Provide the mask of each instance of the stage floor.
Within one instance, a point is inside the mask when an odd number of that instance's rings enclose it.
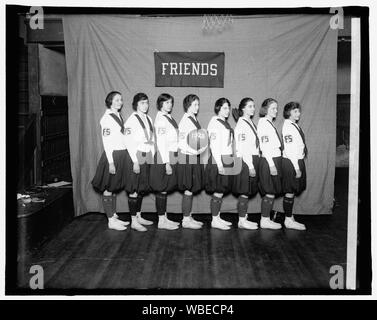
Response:
[[[87,214],[75,219],[54,238],[43,246],[40,251],[27,258],[19,267],[19,287],[28,291],[31,265],[43,266],[45,294],[54,289],[105,289],[104,293],[112,293],[114,289],[119,289],[113,293],[144,293],[132,289],[172,289],[153,291],[148,293],[181,293],[189,292],[200,294],[209,289],[217,289],[213,293],[221,294],[238,293],[250,294],[272,289],[276,292],[280,290],[301,289],[328,290],[331,276],[330,269],[332,265],[339,265],[346,269],[347,213],[348,177],[343,174],[337,174],[335,193],[338,205],[334,208],[334,215],[314,216],[297,216],[297,220],[306,224],[308,230],[304,232],[284,229],[275,231],[267,230],[246,231],[237,228],[237,214],[222,214],[223,218],[233,222],[232,230],[224,231],[210,228],[210,215],[196,215],[197,219],[204,222],[204,228],[200,230],[179,229],[174,231],[157,230],[157,214],[142,214],[148,219],[154,220],[155,224],[148,227],[148,232],[141,233],[128,229],[122,232],[108,230],[105,216],[97,213]],[[181,220],[181,215],[172,214],[168,216],[173,220]],[[249,220],[258,221],[260,215],[249,215]],[[129,220],[129,214],[120,216],[125,220]],[[44,294],[37,290],[32,293]]]

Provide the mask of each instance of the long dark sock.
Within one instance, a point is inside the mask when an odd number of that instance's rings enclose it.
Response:
[[[113,199],[112,195],[106,196],[108,195],[103,195],[102,198],[103,207],[106,215],[107,215],[108,218],[110,218],[112,217],[114,212],[113,211]]]
[[[210,208],[212,216],[217,216],[219,213],[222,203],[222,198],[217,197],[213,195],[210,202]]]
[[[283,201],[283,207],[285,214],[286,217],[291,217],[292,215],[294,202],[294,198],[291,198],[284,196]]]
[[[191,195],[189,195],[183,194],[182,203],[182,210],[183,216],[190,216],[191,211],[192,207],[193,196]]]
[[[137,208],[137,200],[139,200],[135,197],[128,197],[128,201],[129,209],[131,216],[136,216]]]
[[[136,212],[141,212],[141,209],[143,197],[141,194],[138,194],[137,199],[137,203]]]
[[[248,207],[248,203],[249,199],[245,197],[240,196],[238,199],[237,207],[238,211],[239,217],[245,217],[247,212]]]
[[[113,214],[116,213],[116,205],[117,195],[113,193],[112,196],[112,210]]]
[[[155,197],[155,203],[157,212],[159,216],[164,215],[166,211],[167,203],[167,194],[159,193],[157,193]]]
[[[263,217],[267,217],[270,218],[270,213],[272,209],[274,201],[274,198],[269,198],[271,197],[264,196],[262,200],[261,209],[262,213],[261,211]]]

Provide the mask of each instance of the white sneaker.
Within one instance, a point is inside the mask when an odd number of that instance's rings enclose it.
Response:
[[[108,219],[108,228],[111,229],[115,230],[122,231],[127,229],[127,227],[119,223],[119,222],[120,221],[113,217],[112,217]]]
[[[232,224],[232,223],[221,218],[220,213],[219,211],[217,218],[218,217],[221,222],[227,226],[231,226]]]
[[[190,213],[190,217],[193,222],[201,227],[203,226],[203,222],[198,221],[194,219],[191,215]]]
[[[179,222],[176,222],[168,219],[167,214],[168,213],[165,213],[165,217],[168,222],[177,226],[181,225],[180,224]]]
[[[153,223],[153,221],[147,220],[143,218],[142,217],[140,212],[137,212],[136,216],[139,224],[144,225],[152,225]]]
[[[274,230],[281,229],[282,225],[271,220],[267,217],[263,217],[262,215],[260,222],[260,227],[263,229],[272,229]]]
[[[132,221],[131,222],[131,229],[135,229],[134,230],[142,232],[147,231],[147,230],[144,226],[140,224],[136,216],[131,216]]]
[[[258,229],[258,225],[256,223],[248,221],[246,218],[247,217],[240,217],[239,220],[238,224],[238,228],[243,229],[254,230]]]
[[[220,218],[218,217],[220,216],[214,216],[212,217],[211,226],[213,228],[215,228],[223,230],[229,230],[230,228],[230,227],[222,223]]]
[[[253,225],[258,226],[258,223],[248,220],[248,214],[246,214],[245,219],[247,222]]]
[[[173,230],[179,229],[178,228],[178,226],[169,222],[169,220],[164,216],[159,216],[158,227],[158,229]]]
[[[120,217],[115,213],[113,214],[113,218],[115,218],[121,225],[125,226],[129,225],[129,221],[124,221],[118,218]]]
[[[201,229],[201,225],[195,222],[195,220],[190,217],[183,217],[182,226],[183,228],[194,229]]]
[[[294,217],[293,216],[291,217],[285,217],[285,219],[284,224],[287,229],[304,230],[306,230],[306,228],[304,224],[298,223],[300,222],[295,221]]]

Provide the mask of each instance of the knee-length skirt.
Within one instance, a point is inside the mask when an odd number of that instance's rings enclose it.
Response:
[[[296,196],[302,193],[306,188],[306,168],[305,163],[303,159],[299,159],[298,162],[299,168],[301,172],[301,177],[296,179],[296,171],[291,161],[287,158],[282,157],[282,179],[283,189],[284,193],[292,193],[296,195]]]
[[[149,193],[151,190],[149,182],[150,170],[151,163],[153,163],[153,157],[152,152],[143,152],[137,151],[137,156],[140,168],[140,173],[136,174],[133,170],[133,162],[127,150],[126,157],[126,179],[125,188],[126,192],[131,194],[135,192],[143,194]]]
[[[114,162],[115,170],[115,174],[110,174],[109,169],[109,163],[105,152],[103,152],[97,166],[96,172],[94,177],[92,181],[92,185],[94,189],[98,192],[102,193],[106,190],[110,192],[116,193],[122,191],[125,186],[127,178],[126,159],[128,153],[126,149],[122,150],[114,150],[112,154]]]
[[[170,152],[169,157],[170,158],[169,162],[171,166],[172,170],[172,174],[168,175],[166,173],[166,164],[162,163],[160,152],[156,152],[154,159],[154,163],[150,166],[150,170],[149,183],[152,191],[157,192],[165,192],[169,193],[173,192],[177,190],[177,160],[178,152]]]
[[[224,168],[225,174],[219,174],[217,164],[215,160],[211,154],[208,163],[205,168],[204,178],[205,188],[206,192],[211,194],[217,192],[215,193],[219,193],[226,194],[232,192],[233,174],[233,170],[235,162],[233,157],[229,155],[222,156],[222,165]],[[229,161],[224,161],[225,157]]]
[[[259,169],[259,155],[253,155],[253,165],[255,169],[256,175],[254,178],[249,175],[249,166],[242,160],[242,168],[240,173],[233,178],[232,193],[238,196],[241,195],[245,195],[249,197],[252,197],[256,195],[258,191]]]
[[[283,192],[282,185],[282,157],[273,157],[273,161],[277,170],[277,175],[275,176],[271,175],[269,165],[265,157],[261,157],[259,161],[259,180],[258,184],[261,195],[263,196],[267,194],[272,194],[277,196],[281,196]]]
[[[178,190],[182,192],[187,190],[193,193],[197,193],[201,191],[204,187],[204,164],[202,164],[200,160],[200,156],[195,155],[191,155],[183,154],[179,149],[178,153],[177,178]]]

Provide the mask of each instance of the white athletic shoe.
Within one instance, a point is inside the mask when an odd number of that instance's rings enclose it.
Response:
[[[223,219],[220,219],[219,215],[217,216],[212,216],[211,227],[223,230],[228,230],[231,228],[220,221]]]
[[[231,226],[232,224],[232,223],[221,218],[220,213],[219,211],[217,218],[218,217],[221,222],[227,226]]]
[[[169,222],[169,220],[164,216],[159,216],[158,227],[158,229],[173,230],[179,229],[178,228],[178,226]]]
[[[148,230],[144,227],[144,226],[140,224],[136,216],[131,216],[132,221],[131,222],[131,229],[133,229],[137,231],[144,232]]]
[[[203,222],[198,221],[193,218],[191,214],[190,213],[190,217],[192,221],[192,222],[200,226],[201,228],[203,226]]]
[[[306,229],[305,225],[296,221],[295,220],[293,216],[291,217],[285,217],[285,219],[284,224],[287,229],[303,230],[307,230]]]
[[[165,217],[168,222],[177,226],[181,225],[180,224],[179,222],[176,222],[168,219],[167,214],[168,213],[165,213]]]
[[[113,214],[113,218],[115,218],[121,225],[125,226],[129,225],[129,221],[124,221],[118,218],[120,217],[115,213]]]
[[[115,230],[122,231],[127,229],[127,227],[119,223],[119,222],[120,221],[113,217],[112,217],[108,219],[108,228],[111,229]]]
[[[137,219],[139,224],[144,225],[152,225],[153,223],[153,221],[147,220],[143,218],[142,217],[140,212],[137,212],[136,215]]]
[[[258,229],[258,225],[256,223],[248,221],[246,218],[247,217],[240,217],[239,220],[238,224],[238,228],[243,229],[254,230]]]
[[[282,225],[271,220],[267,217],[263,217],[262,215],[260,222],[260,227],[263,229],[272,229],[274,230],[281,229]]]
[[[189,217],[183,217],[182,223],[182,227],[184,228],[193,229],[201,229],[201,225],[200,225],[193,219],[192,219],[190,215]]]
[[[247,222],[256,226],[258,226],[258,223],[248,220],[248,214],[246,214],[245,219]]]

